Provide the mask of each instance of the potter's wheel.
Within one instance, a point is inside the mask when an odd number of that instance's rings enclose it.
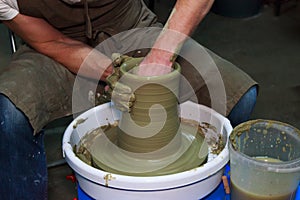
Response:
[[[229,158],[228,148],[228,134],[232,131],[232,127],[227,119],[209,108],[192,102],[186,102],[180,105],[180,118],[197,122],[199,126],[204,127],[203,131],[208,142],[209,146],[209,153],[207,161],[200,166],[183,172],[157,176],[128,176],[117,173],[112,173],[92,166],[80,159],[81,158],[73,151],[78,148],[82,139],[98,128],[108,124],[112,124],[120,119],[120,112],[114,109],[109,103],[90,109],[73,120],[66,130],[63,139],[63,154],[67,162],[74,171],[80,187],[84,192],[94,199],[133,199],[144,199],[148,200],[157,199],[171,199],[175,200],[190,199],[200,199],[210,193],[219,185],[225,164],[227,163]],[[213,140],[221,137],[224,145],[217,154],[215,148]],[[204,123],[208,123],[215,128],[209,129]]]
[[[202,135],[198,132],[196,128],[186,123],[181,123],[180,127],[181,127],[179,135],[181,138],[181,145],[171,154],[164,156],[160,156],[160,151],[158,154],[154,155],[150,153],[139,153],[139,154],[128,152],[119,148],[116,144],[117,127],[108,129],[104,135],[100,128],[94,130],[93,134],[97,134],[97,136],[93,138],[89,146],[86,146],[92,157],[92,162],[94,166],[108,172],[125,175],[143,176],[147,176],[172,174],[192,169],[197,167],[204,163],[207,159],[208,151],[208,146]]]

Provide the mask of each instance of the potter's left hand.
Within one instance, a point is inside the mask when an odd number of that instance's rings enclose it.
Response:
[[[115,107],[120,110],[126,112],[130,112],[132,107],[135,100],[135,96],[130,87],[118,81],[121,77],[120,68],[123,65],[127,65],[131,68],[135,67],[141,60],[141,58],[134,58],[124,55],[122,55],[115,53],[112,56],[113,64],[114,68],[113,73],[109,76],[106,79],[109,86],[109,88],[107,88],[107,92],[111,95],[111,99],[114,103]]]

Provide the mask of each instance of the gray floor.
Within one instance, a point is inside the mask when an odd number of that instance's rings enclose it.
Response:
[[[300,39],[300,6],[294,8],[293,3],[285,3],[280,17],[274,17],[272,6],[264,6],[260,14],[251,18],[243,19],[236,19],[220,16],[210,12],[203,22],[195,32],[193,38],[200,43],[236,65],[253,77],[260,85],[260,92],[254,112],[251,118],[255,119],[259,118],[272,119],[282,121],[300,128]],[[73,171],[65,164],[58,167],[53,167],[49,168],[49,200],[60,200],[73,199],[76,195],[76,188],[75,184],[65,178]],[[48,125],[46,137],[46,148],[49,163],[61,159],[61,138],[66,125],[71,121],[67,118]],[[1,67],[6,65],[10,58],[10,53],[7,38],[6,31],[2,25],[0,25],[0,57]],[[165,2],[158,0],[154,11],[159,15],[161,21],[165,21],[166,17],[170,10],[170,6],[173,5],[174,1],[169,1]]]

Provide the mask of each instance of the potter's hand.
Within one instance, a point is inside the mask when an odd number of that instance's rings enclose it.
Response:
[[[113,73],[109,76],[106,79],[109,86],[109,88],[107,88],[108,93],[111,95],[111,99],[114,103],[116,108],[120,110],[126,112],[124,111],[130,112],[132,107],[135,100],[135,96],[130,87],[120,82],[119,79],[121,78],[120,67],[126,65],[131,69],[136,66],[142,60],[139,58],[134,58],[124,55],[122,55],[115,53],[112,56],[113,64],[114,68]]]
[[[158,49],[152,49],[149,53],[143,60],[140,64],[139,67],[137,74],[141,76],[157,76],[166,74],[170,73],[173,69],[173,64],[176,57],[175,57],[173,53]]]

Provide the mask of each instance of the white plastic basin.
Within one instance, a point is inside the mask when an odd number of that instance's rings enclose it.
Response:
[[[63,137],[63,154],[68,164],[74,171],[81,189],[94,199],[106,199],[139,200],[170,199],[174,200],[191,199],[200,199],[212,192],[219,184],[226,164],[229,160],[228,143],[228,135],[232,132],[232,127],[228,119],[208,107],[188,101],[180,105],[180,117],[193,120],[200,122],[206,122],[216,127],[218,131],[226,138],[226,145],[220,154],[202,166],[196,168],[188,171],[169,175],[146,177],[138,177],[115,174],[100,170],[90,166],[79,159],[73,151],[73,146],[79,143],[81,137],[90,131],[100,126],[114,122],[119,119],[120,113],[116,110],[112,108],[110,103],[104,104],[89,110],[77,117],[67,128]],[[76,123],[82,119],[86,120],[82,123]],[[73,125],[76,125],[76,129],[74,129]]]

